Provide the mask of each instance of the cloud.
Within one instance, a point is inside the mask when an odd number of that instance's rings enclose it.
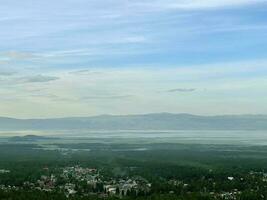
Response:
[[[147,0],[149,1],[135,1],[135,2],[131,4],[131,6],[136,7],[140,9],[143,8],[143,12],[148,11],[159,11],[171,9],[190,10],[197,10],[221,8],[239,6],[244,6],[252,4],[266,3],[267,1],[265,0],[222,0],[179,0],[181,1],[173,0],[159,0],[153,1]]]
[[[2,52],[0,55],[1,57],[5,57],[8,60],[21,60],[32,59],[38,57],[34,54],[29,52],[15,51],[10,51],[6,52]]]
[[[73,71],[69,72],[69,74],[76,75],[91,75],[102,74],[105,72],[95,71],[94,71],[86,69],[82,69],[82,70]]]
[[[11,76],[15,74],[16,74],[16,72],[8,70],[0,70],[0,76]]]
[[[12,51],[5,53],[10,59],[33,59],[38,61],[47,62],[50,60],[56,62],[64,62],[59,60],[65,57],[64,63],[72,59],[76,59],[80,62],[89,58],[104,61],[111,58],[117,56],[121,58],[126,56],[150,54],[168,50],[168,52],[172,51],[165,42],[171,42],[171,47],[178,47],[183,45],[184,37],[192,37],[199,34],[200,31],[209,33],[213,31],[233,31],[257,29],[261,30],[265,26],[255,23],[247,24],[240,21],[241,25],[234,21],[235,17],[231,17],[230,25],[225,26],[222,20],[215,21],[216,26],[212,26],[212,22],[208,22],[197,12],[189,11],[193,9],[220,8],[261,3],[267,1],[261,0],[153,0],[145,0],[127,1],[119,0],[114,3],[113,1],[95,0],[89,1],[79,0],[75,1],[71,0],[62,5],[49,0],[44,3],[36,4],[33,0],[29,0],[25,5],[30,12],[25,13],[19,4],[5,2],[4,7],[14,7],[14,9],[1,9],[2,13],[0,18],[7,19],[11,18],[16,26],[20,31],[20,35],[13,31],[12,26],[7,22],[4,27],[5,32],[1,34],[1,44],[7,49],[12,48]],[[215,13],[208,14],[208,19],[214,19]],[[165,12],[165,11],[182,10],[181,12]],[[19,49],[25,49],[25,45],[29,51],[19,51]],[[196,30],[195,33],[190,32],[191,29]],[[51,10],[51,4],[56,8]],[[190,48],[190,44],[183,48]],[[13,10],[19,13],[13,14]],[[164,11],[161,15],[158,11]],[[201,23],[195,22],[201,19]],[[188,12],[185,15],[184,9]]]
[[[64,97],[52,94],[32,94],[31,97],[35,98],[39,98],[43,99],[43,98],[47,99],[51,101],[58,102],[74,102],[77,100],[70,98]]]
[[[197,90],[194,88],[177,88],[175,89],[168,90],[166,91],[172,93],[175,92],[193,92]]]
[[[26,116],[23,112],[28,111],[27,115],[36,117],[41,116],[61,116],[106,114],[115,113],[120,114],[158,112],[199,112],[216,114],[224,111],[227,106],[231,106],[236,113],[244,108],[248,105],[254,102],[259,102],[255,112],[262,106],[266,112],[265,104],[266,98],[262,92],[267,85],[265,74],[267,68],[266,61],[255,60],[251,61],[238,62],[191,66],[160,68],[151,67],[115,68],[100,69],[94,68],[77,70],[76,72],[83,74],[90,73],[90,70],[104,72],[100,79],[98,78],[87,79],[87,77],[70,75],[69,72],[74,72],[74,68],[55,71],[50,71],[50,73],[35,72],[37,74],[56,76],[60,77],[60,81],[50,84],[29,84],[25,86],[22,82],[17,81],[16,78],[21,78],[30,77],[28,70],[24,75],[20,74],[14,77],[4,87],[1,82],[0,95],[11,97],[12,102],[3,100],[1,109],[14,109],[5,111],[9,115],[17,116],[22,115]],[[248,74],[249,76],[238,77],[234,74]],[[236,106],[227,102],[237,102],[242,105]],[[46,106],[47,110],[42,111],[41,106]],[[13,80],[18,82],[23,84],[14,84]],[[166,98],[166,95],[172,95],[172,98]],[[262,79],[259,78],[257,74],[262,74]],[[199,94],[200,88],[204,88],[207,90],[201,89],[201,94]],[[243,98],[246,102],[242,106]],[[209,107],[210,103],[215,109]],[[218,110],[216,104],[221,106]],[[248,91],[253,94],[249,96]]]
[[[59,79],[59,77],[52,76],[40,75],[37,75],[33,76],[29,76],[20,78],[21,81],[25,83],[34,83],[47,82],[54,81]]]
[[[83,100],[87,100],[102,99],[102,100],[109,99],[127,99],[133,97],[133,95],[100,95],[102,96],[98,95],[100,96],[87,96],[82,98]]]
[[[18,3],[14,0],[4,1],[0,11],[1,24],[3,30],[0,34],[1,49],[0,54],[0,94],[14,99],[19,96],[20,102],[15,100],[0,105],[3,114],[26,115],[72,115],[121,112],[145,112],[174,110],[180,112],[192,109],[196,106],[196,111],[201,109],[213,112],[209,105],[205,106],[200,102],[224,101],[225,108],[235,97],[237,102],[247,101],[249,106],[254,104],[248,100],[254,97],[258,107],[262,107],[262,111],[267,111],[265,104],[259,101],[267,101],[262,92],[266,87],[267,61],[256,60],[266,57],[264,49],[266,42],[266,20],[264,20],[264,11],[267,5],[257,5],[267,1],[261,0],[137,0],[131,1],[119,0],[115,2],[111,0],[69,0],[64,3],[50,0],[37,2],[30,0],[25,3]],[[46,105],[49,109],[42,112],[40,104]],[[9,72],[10,66],[15,73]],[[13,28],[20,30],[18,34]],[[206,91],[198,88],[208,88]],[[256,95],[246,95],[251,92]],[[165,97],[172,94],[172,98]],[[32,108],[35,102],[37,107]],[[7,66],[7,70],[1,69]]]

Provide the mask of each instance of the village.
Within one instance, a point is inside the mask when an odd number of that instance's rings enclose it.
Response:
[[[64,193],[68,197],[76,195],[83,196],[95,195],[99,197],[120,196],[120,197],[124,196],[133,195],[137,196],[142,194],[143,195],[149,194],[152,185],[145,179],[139,176],[134,177],[130,178],[105,178],[97,169],[91,168],[85,168],[78,166],[71,167],[66,167],[61,169],[61,173],[57,174],[43,175],[35,182],[24,182],[23,189],[38,190],[48,192],[59,191]],[[8,186],[9,187],[2,186],[2,189],[16,189],[16,187]]]
[[[0,185],[0,190],[5,191],[17,191],[21,190],[30,191],[40,191],[49,193],[56,192],[64,194],[66,198],[69,198],[77,196],[81,197],[94,196],[101,198],[115,197],[122,198],[128,196],[145,196],[153,194],[152,184],[144,178],[140,176],[127,177],[121,178],[108,176],[108,177],[101,173],[101,170],[94,168],[88,168],[77,165],[75,166],[54,169],[54,173],[49,173],[50,169],[45,167],[43,170],[44,174],[40,176],[35,182],[25,181],[22,186]],[[213,186],[209,189],[208,186],[203,187],[203,192],[216,199],[229,200],[236,200],[243,192],[237,189],[232,189],[228,191],[216,191],[216,185],[221,183],[216,182],[211,178],[206,180],[203,176],[203,182]],[[182,180],[175,179],[163,180],[162,183],[168,185],[169,190],[165,191],[171,195],[175,195],[177,191],[181,192],[182,191],[189,194],[191,194],[190,187],[192,187],[192,183],[189,184]],[[255,192],[259,186],[259,185],[267,183],[267,174],[263,172],[256,172],[252,171],[245,175],[246,179],[257,181],[258,186],[255,184]],[[229,184],[234,184],[245,181],[243,177],[235,177],[229,176],[224,179]],[[5,169],[0,169],[0,174],[8,174],[12,171]]]

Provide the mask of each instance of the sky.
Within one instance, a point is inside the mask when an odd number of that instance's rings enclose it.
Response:
[[[127,0],[48,0],[44,1],[28,0],[1,0],[0,10],[0,116],[22,118],[45,118],[79,116],[89,116],[107,114],[122,115],[167,112],[206,115],[241,114],[267,114],[267,0]]]

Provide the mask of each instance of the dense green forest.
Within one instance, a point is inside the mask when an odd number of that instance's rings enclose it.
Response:
[[[261,199],[267,199],[267,161],[267,147],[263,146],[202,145],[184,144],[111,144],[95,143],[65,144],[41,145],[35,144],[8,143],[0,145],[0,199],[36,199],[40,200],[47,199],[149,199],[238,199],[246,200]],[[128,191],[126,195],[121,195],[115,190],[113,195],[104,191],[104,185],[117,183],[117,188],[122,180],[134,180],[134,177],[142,177],[150,187],[145,193],[142,189],[143,185],[137,185],[139,193]],[[41,176],[47,179],[52,175],[56,177],[52,187],[48,189],[38,187]],[[67,195],[62,188],[71,183],[76,194]],[[85,171],[90,168],[98,170],[92,174],[77,175],[76,171],[81,170]],[[88,176],[96,178],[95,186],[91,187],[89,183],[83,180],[83,176],[89,180]],[[75,171],[66,179],[62,178],[62,174],[65,169]],[[48,148],[52,146],[57,148]]]

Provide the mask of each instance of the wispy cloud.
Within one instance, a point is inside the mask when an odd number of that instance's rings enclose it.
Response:
[[[83,100],[105,100],[116,99],[120,100],[121,99],[128,99],[134,97],[134,95],[100,95],[102,96],[98,95],[92,96],[94,95],[90,96],[88,96],[80,98]]]
[[[12,70],[6,70],[2,69],[2,71],[0,68],[0,76],[11,76],[15,74],[16,74],[16,72]]]
[[[6,63],[3,64],[7,65],[11,63],[19,64],[19,62],[26,61],[31,61],[36,60],[41,58],[34,53],[23,51],[3,51],[1,52],[0,53],[0,60],[2,60]]]
[[[43,99],[47,99],[49,101],[55,102],[59,102],[64,103],[69,102],[71,103],[79,101],[76,99],[60,96],[53,94],[40,93],[38,94],[31,94],[30,96],[33,98]]]
[[[225,1],[217,0],[194,0],[180,1],[178,2],[174,0],[170,0],[168,1],[167,1],[166,5],[168,8],[195,9],[202,9],[221,8],[226,7],[241,6],[254,4],[265,3],[267,2],[266,0],[234,0],[236,1],[228,0],[223,0]],[[161,1],[163,5],[163,3],[165,1]]]
[[[87,69],[80,69],[82,70],[78,70],[69,72],[69,74],[76,75],[81,75],[85,76],[90,75],[97,75],[105,73],[102,71],[103,72],[97,71],[95,71]]]
[[[51,0],[42,1],[30,0],[25,1],[5,0],[0,5],[1,30],[0,35],[0,95],[10,100],[0,104],[1,113],[8,115],[49,116],[86,115],[104,113],[163,112],[161,111],[215,113],[226,112],[228,106],[230,111],[237,112],[250,108],[254,111],[267,112],[265,92],[267,85],[266,76],[267,72],[266,49],[267,44],[266,33],[267,26],[266,17],[267,0],[136,0],[132,1],[118,0],[69,0],[64,2]]]
[[[242,6],[253,5],[255,5],[267,2],[266,0],[234,0],[236,1],[230,0],[223,0],[225,1],[219,0],[183,0],[179,1],[175,0],[156,0],[154,1],[150,0],[144,1],[139,0],[135,1],[129,2],[128,6],[132,9],[132,11],[145,13],[148,12],[155,12],[173,10],[180,10],[184,11],[197,10],[204,10],[221,9],[229,7],[230,8]]]
[[[59,77],[52,76],[40,75],[36,75],[32,76],[28,76],[22,77],[18,79],[20,82],[27,83],[40,83],[54,81],[59,79]]]
[[[182,92],[187,93],[188,92],[192,92],[196,91],[196,88],[177,88],[175,89],[167,90],[166,92],[174,93],[175,92]]]

